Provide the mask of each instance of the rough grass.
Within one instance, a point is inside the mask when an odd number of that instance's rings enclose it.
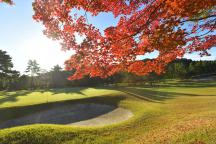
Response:
[[[216,140],[216,87],[215,82],[204,82],[200,83],[194,82],[188,82],[170,81],[157,88],[131,87],[121,87],[116,90],[112,90],[103,88],[95,88],[83,89],[79,88],[73,89],[65,89],[41,91],[36,91],[32,92],[28,91],[24,95],[21,91],[10,93],[4,92],[0,92],[0,121],[2,121],[40,110],[67,104],[91,102],[108,104],[127,108],[131,110],[135,116],[129,120],[122,123],[104,127],[90,127],[84,128],[59,125],[32,125],[0,130],[0,143],[5,144],[75,144],[79,143],[84,144],[110,144],[112,143],[117,144],[121,143],[134,144],[152,144],[156,143],[161,144],[185,143],[194,144],[215,144]],[[46,96],[48,95],[48,104]],[[7,97],[12,99],[6,100]]]

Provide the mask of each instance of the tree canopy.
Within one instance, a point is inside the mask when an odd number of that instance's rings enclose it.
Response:
[[[31,78],[33,76],[36,76],[40,71],[40,69],[39,65],[36,60],[29,60],[28,63],[27,67],[25,72],[30,74]]]
[[[75,70],[75,72],[69,79],[79,79],[86,75],[93,77],[100,77],[105,78],[121,71],[125,71],[139,75],[143,75],[154,72],[159,74],[164,72],[166,65],[177,58],[181,58],[185,53],[200,52],[200,56],[209,55],[208,50],[216,45],[216,37],[215,33],[216,27],[216,0],[105,0],[35,0],[32,5],[35,12],[33,17],[37,22],[42,22],[45,27],[44,34],[55,40],[60,40],[64,50],[74,50],[75,54],[71,56],[71,58],[65,62],[67,70]],[[88,22],[87,16],[87,12],[96,17],[99,13],[111,13],[119,20],[116,26],[112,26],[108,27],[102,32],[95,26]],[[145,61],[137,60],[137,56],[143,55],[157,51],[160,53],[156,58]],[[85,39],[80,43],[76,41],[77,33]],[[84,15],[79,16],[78,10],[87,11]]]
[[[62,71],[61,65],[60,67],[57,63],[57,65],[55,65],[52,69],[53,72],[58,72]]]
[[[13,67],[12,58],[8,55],[6,51],[4,51],[0,50],[0,73],[8,73]]]
[[[104,77],[110,76],[119,71],[126,71],[140,75],[144,75],[153,72],[162,73],[166,65],[177,58],[181,57],[187,52],[201,51],[200,55],[208,55],[207,50],[215,46],[216,42],[215,30],[216,14],[216,0],[128,0],[55,0],[51,1],[43,0],[36,0],[33,4],[35,12],[34,19],[43,23],[46,28],[44,32],[47,36],[55,40],[61,40],[63,49],[72,49],[76,51],[76,54],[66,61],[66,66],[67,70],[75,69],[76,71],[74,75],[69,78],[73,79],[77,79],[81,78],[85,75]],[[110,12],[116,17],[120,17],[117,25],[109,27],[104,30],[104,34],[99,31],[95,26],[89,23],[85,15],[77,16],[77,13],[70,13],[75,9],[82,9],[94,16],[104,12]],[[156,51],[160,52],[157,58],[147,61],[137,60],[137,56]],[[76,35],[77,33],[85,38],[81,44],[76,41]]]
[[[19,76],[19,72],[14,70],[12,70],[13,66],[12,59],[10,55],[8,55],[6,51],[0,50],[0,89],[4,88],[4,89],[9,87],[11,82],[15,80]]]

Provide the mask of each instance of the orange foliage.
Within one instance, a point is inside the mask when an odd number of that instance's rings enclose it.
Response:
[[[188,52],[200,51],[202,55],[208,55],[207,50],[216,46],[216,37],[215,33],[216,27],[216,0],[35,0],[33,6],[35,13],[33,17],[37,22],[42,22],[45,27],[44,33],[49,37],[55,40],[61,40],[63,49],[69,50],[73,50],[77,53],[71,56],[71,58],[65,62],[67,70],[76,70],[75,74],[69,79],[77,79],[81,78],[85,75],[89,75],[92,77],[98,76],[104,78],[120,71],[126,71],[134,73],[138,75],[144,75],[153,72],[162,73],[167,64],[176,59],[181,57]],[[85,16],[78,17],[70,12],[74,9],[82,9],[92,14],[92,16],[96,16],[100,13],[105,12],[111,12],[115,17],[120,16],[119,23],[115,26],[109,27],[102,33],[94,26],[88,23]],[[155,50],[159,51],[159,56],[154,59],[142,61],[136,59],[138,55],[144,55]],[[81,44],[76,42],[76,35],[77,33],[85,37]]]

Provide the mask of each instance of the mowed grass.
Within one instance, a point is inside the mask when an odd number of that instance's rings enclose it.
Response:
[[[129,109],[134,113],[134,117],[127,121],[117,124],[101,127],[75,127],[60,125],[39,125],[39,124],[0,130],[0,143],[3,144],[83,144],[117,144],[121,143],[134,144],[152,144],[156,143],[161,144],[185,143],[192,144],[216,144],[216,87],[215,82],[192,82],[170,81],[165,83],[161,86],[156,88],[138,87],[120,87],[113,89],[109,88],[81,88],[61,89],[37,91],[0,92],[0,121],[4,121],[16,117],[42,110],[67,104],[82,103],[86,103],[90,102],[108,104],[123,107]]]
[[[105,89],[85,88],[67,88],[63,89],[56,89],[42,90],[38,90],[30,91],[26,90],[10,92],[4,91],[0,91],[0,108],[10,107],[21,106],[38,104],[52,102],[70,100],[75,99],[79,99],[92,97],[99,96],[107,95],[115,93],[114,91]]]

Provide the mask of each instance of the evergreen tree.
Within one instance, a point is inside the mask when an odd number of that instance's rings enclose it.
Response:
[[[25,72],[31,77],[31,81],[30,82],[31,88],[35,88],[36,84],[36,80],[35,77],[39,74],[40,70],[39,64],[38,64],[36,60],[29,60],[28,63],[27,68]]]
[[[0,89],[6,89],[10,88],[10,87],[17,79],[19,75],[19,72],[14,70],[12,70],[13,66],[12,59],[7,53],[8,52],[4,51],[0,50]]]

